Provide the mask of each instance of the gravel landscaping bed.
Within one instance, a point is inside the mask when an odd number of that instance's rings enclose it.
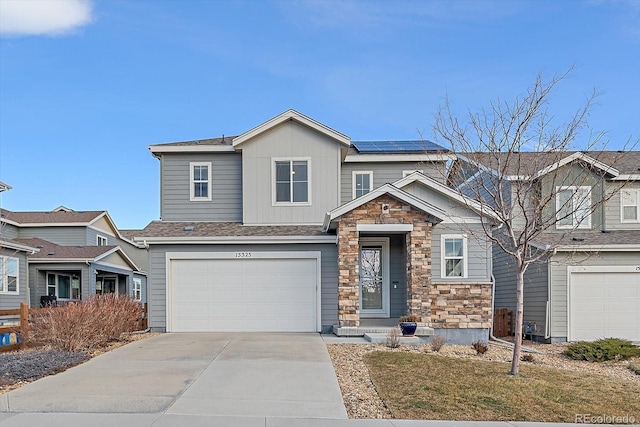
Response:
[[[384,345],[364,344],[328,344],[327,347],[334,366],[349,418],[391,418],[391,414],[380,398],[369,376],[368,370],[363,360],[364,355],[373,351],[411,352],[420,353],[433,353],[428,345],[417,347],[408,346],[392,349]],[[568,343],[551,344],[525,343],[525,346],[537,350],[543,354],[533,354],[533,362],[521,362],[522,366],[529,364],[545,367],[577,371],[614,378],[626,381],[634,381],[640,383],[640,376],[628,369],[629,361],[596,363],[572,360],[561,354]],[[511,362],[512,350],[491,344],[487,353],[479,357],[470,346],[446,345],[437,354],[442,356],[499,362]],[[507,364],[504,369],[509,369]]]

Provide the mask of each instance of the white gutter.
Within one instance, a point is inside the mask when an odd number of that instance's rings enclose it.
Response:
[[[338,237],[333,235],[327,235],[325,236],[224,236],[212,238],[213,237],[156,237],[136,238],[136,240],[141,239],[147,247],[154,244],[273,244],[294,243],[298,244],[303,243],[334,243]]]

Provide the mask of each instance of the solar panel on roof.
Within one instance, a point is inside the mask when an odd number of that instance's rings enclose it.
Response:
[[[424,140],[415,140],[411,141],[352,141],[352,145],[361,153],[413,153],[436,152],[448,151],[448,150],[430,141]]]

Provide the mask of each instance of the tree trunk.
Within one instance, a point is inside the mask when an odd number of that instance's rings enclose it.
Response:
[[[518,269],[516,296],[517,297],[516,306],[515,333],[515,340],[512,358],[512,365],[510,374],[515,376],[519,374],[520,358],[522,344],[523,320],[523,299],[524,277],[524,272],[520,269]]]

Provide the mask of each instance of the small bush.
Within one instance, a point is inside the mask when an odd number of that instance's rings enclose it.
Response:
[[[640,375],[640,360],[635,360],[629,362],[628,368],[637,375]]]
[[[100,296],[92,296],[78,303],[74,303],[61,307],[48,307],[32,315],[27,338],[28,343],[37,347],[66,351],[82,351],[89,352],[95,349],[106,346],[111,341],[119,340],[124,333],[129,333],[139,329],[138,320],[143,312],[140,304],[127,296],[109,294]]]
[[[388,332],[387,337],[387,346],[390,348],[396,348],[400,347],[400,338],[401,334],[400,329],[399,327],[394,327]]]
[[[535,359],[533,355],[528,353],[521,355],[521,361],[527,362],[531,362],[531,363],[535,362]]]
[[[626,360],[630,358],[640,356],[640,348],[634,345],[631,341],[617,338],[607,338],[591,342],[581,341],[570,344],[563,352],[564,355],[576,360],[586,360],[592,362],[600,362],[614,360]]]
[[[419,320],[419,316],[415,314],[408,314],[399,318],[399,323],[417,323]]]
[[[480,341],[475,341],[477,342],[472,343],[472,348],[476,351],[477,355],[481,355],[485,354],[488,350],[488,343]]]
[[[431,350],[435,352],[439,352],[442,347],[446,344],[446,341],[444,337],[438,335],[434,335],[431,339],[430,347],[431,345]]]

